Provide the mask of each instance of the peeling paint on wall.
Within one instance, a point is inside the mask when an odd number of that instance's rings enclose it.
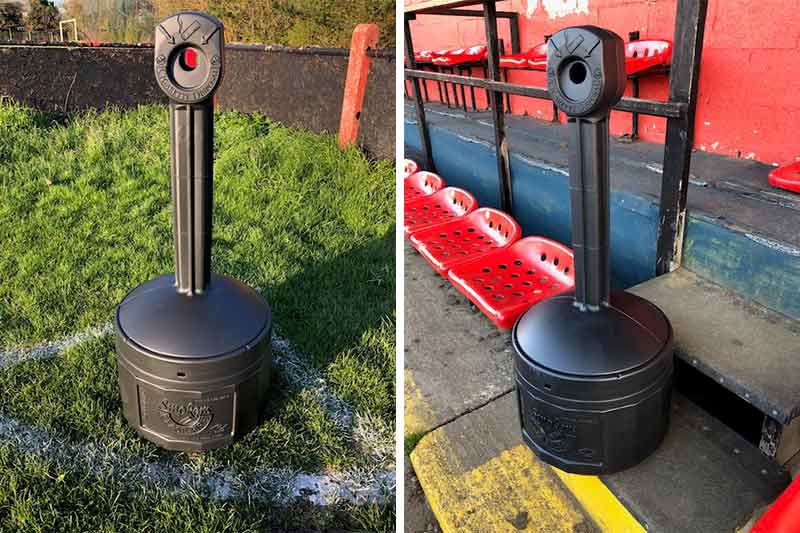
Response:
[[[786,28],[800,27],[800,13],[797,2],[761,2],[749,0],[744,2],[715,2],[726,7],[710,7],[706,26],[694,136],[694,148],[734,158],[745,158],[750,152],[757,161],[785,164],[797,160],[800,154],[795,137],[786,133],[800,120],[796,95],[800,93],[800,78],[784,65],[797,64],[797,36]],[[502,3],[507,10],[519,13],[520,49],[526,50],[542,42],[544,35],[552,34],[568,25],[593,24],[612,28],[624,37],[630,31],[637,29],[647,38],[673,39],[677,0],[519,0]],[[436,50],[447,47],[466,46],[486,41],[483,24],[463,21],[456,17],[436,19],[422,17],[412,25],[416,48]],[[513,114],[548,120],[552,114],[549,102],[525,97],[511,96]],[[653,74],[640,79],[640,98],[665,101],[669,96],[669,76]],[[643,141],[664,143],[667,119],[642,115],[639,124],[639,134]],[[511,83],[541,87],[546,84],[545,73],[512,69],[509,73]],[[631,134],[631,114],[614,111],[609,127],[613,136]],[[761,32],[746,32],[747,21],[761,21]],[[504,40],[510,37],[506,25],[502,24],[498,28]],[[478,91],[479,107],[486,108],[483,91]],[[429,82],[428,89],[431,96],[436,94],[436,82]]]
[[[550,19],[560,18],[570,15],[585,14],[589,14],[589,0],[542,0],[542,4]]]

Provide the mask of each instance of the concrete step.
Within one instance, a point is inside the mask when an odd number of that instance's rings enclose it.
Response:
[[[670,317],[675,333],[678,357],[754,406],[785,429],[790,427],[793,435],[784,435],[784,450],[774,450],[779,462],[785,462],[800,449],[800,438],[795,434],[800,425],[792,423],[800,414],[800,383],[797,378],[800,374],[800,322],[755,303],[686,269],[682,268],[669,274],[645,282],[629,290],[654,302]],[[793,448],[787,448],[792,440]]]

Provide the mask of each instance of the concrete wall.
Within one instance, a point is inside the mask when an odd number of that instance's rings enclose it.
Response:
[[[793,126],[800,121],[800,78],[795,71],[800,40],[800,2],[773,0],[709,0],[695,131],[695,145],[698,149],[730,156],[783,164],[800,157],[800,147]],[[543,36],[572,25],[593,24],[609,28],[627,40],[628,32],[639,31],[641,38],[673,38],[676,0],[511,0],[497,3],[497,9],[519,12],[521,49],[525,50],[543,41]],[[482,19],[421,15],[410,24],[416,50],[466,46],[486,42]],[[548,119],[551,115],[550,102],[513,96],[512,111]],[[668,80],[664,75],[642,79],[640,94],[642,98],[667,99]],[[666,120],[643,116],[640,120],[640,134],[646,140],[663,142]],[[545,86],[544,73],[512,72],[510,82]],[[630,114],[614,113],[612,120],[612,133],[619,135],[630,131]],[[501,38],[510,44],[507,20],[498,23]],[[429,95],[434,96],[437,90],[430,85]]]
[[[0,46],[0,97],[9,97],[18,102],[45,110],[59,112],[77,112],[91,108],[102,108],[111,105],[126,108],[145,103],[168,101],[157,87],[153,73],[153,51],[151,47],[102,47]],[[338,132],[348,52],[341,49],[295,49],[248,46],[229,46],[226,52],[225,77],[216,97],[219,109],[234,109],[246,112],[258,111],[277,121],[317,132]],[[393,159],[395,150],[395,52],[388,50],[373,53],[371,70],[361,119],[360,144],[373,157]]]

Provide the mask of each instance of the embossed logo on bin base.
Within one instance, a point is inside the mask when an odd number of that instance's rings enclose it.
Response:
[[[172,429],[178,434],[187,435],[191,435],[199,433],[205,430],[210,424],[213,418],[214,414],[210,406],[191,402],[184,403],[180,402],[174,402],[167,399],[163,399],[159,406],[159,410],[161,418],[164,424]]]
[[[166,438],[170,434],[177,437],[198,439],[202,441],[216,440],[230,434],[233,423],[232,417],[234,412],[234,394],[228,391],[193,397],[178,392],[171,394],[141,385],[139,389],[140,403],[140,414],[143,427]]]

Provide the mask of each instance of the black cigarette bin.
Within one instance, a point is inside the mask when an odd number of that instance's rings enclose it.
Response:
[[[610,109],[621,99],[625,86],[624,43],[618,35],[595,26],[566,28],[548,39],[547,86],[556,106],[567,114],[570,137],[569,163],[572,229],[576,284],[575,293],[562,295],[538,303],[519,318],[512,332],[518,403],[523,439],[541,459],[568,472],[582,474],[608,474],[639,464],[660,445],[668,428],[673,362],[673,333],[669,320],[655,305],[629,292],[610,291],[608,246],[609,240],[609,141],[608,124]]]
[[[222,80],[224,61],[223,25],[215,18],[200,12],[185,12],[167,18],[157,26],[155,34],[154,67],[158,85],[169,96],[175,274],[167,274],[140,285],[128,293],[116,309],[115,324],[120,388],[124,416],[140,435],[164,448],[187,451],[201,451],[223,446],[257,426],[264,405],[270,372],[272,319],[269,305],[258,293],[237,280],[211,272],[213,173],[213,95]]]

